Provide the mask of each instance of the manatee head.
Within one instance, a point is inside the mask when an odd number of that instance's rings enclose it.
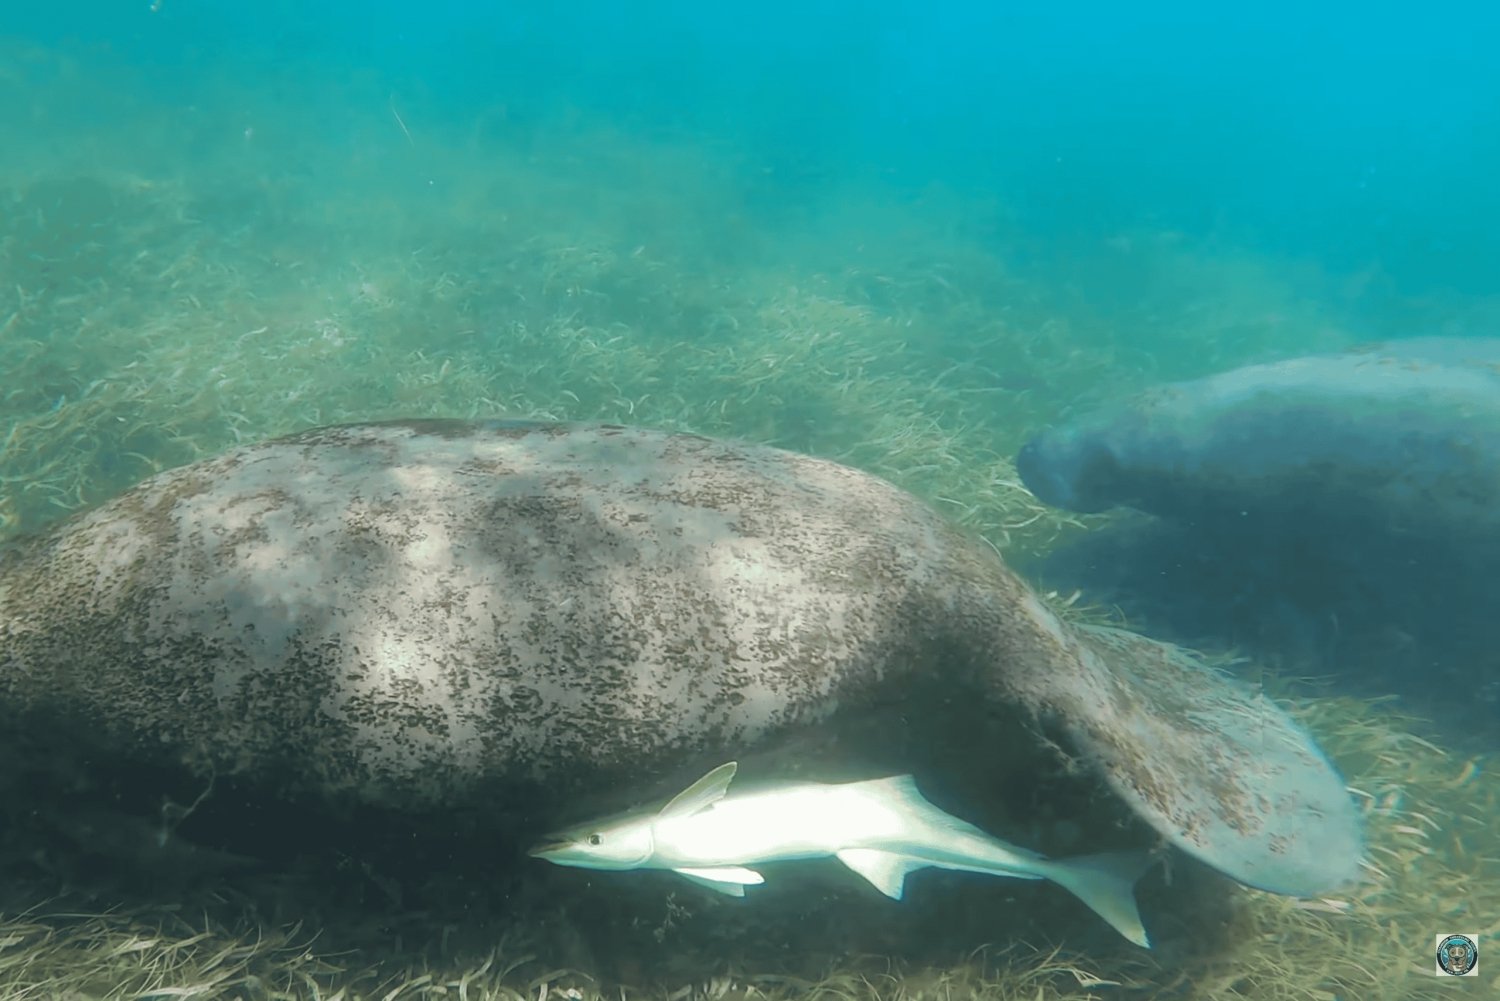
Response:
[[[1105,438],[1090,427],[1068,427],[1046,431],[1027,442],[1016,456],[1016,466],[1023,483],[1038,499],[1052,506],[1083,513],[1098,513],[1120,504],[1121,471],[1116,451]]]

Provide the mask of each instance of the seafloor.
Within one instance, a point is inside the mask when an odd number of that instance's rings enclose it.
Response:
[[[1158,231],[1107,232],[1062,249],[1012,227],[1002,203],[936,190],[898,195],[881,183],[773,176],[749,158],[680,139],[649,140],[577,123],[547,130],[508,124],[501,108],[461,128],[425,126],[419,100],[392,122],[397,95],[322,82],[321,101],[226,83],[170,107],[127,85],[101,89],[90,70],[47,53],[11,49],[0,63],[7,167],[0,181],[0,529],[9,538],[100,500],[139,478],[241,442],[320,423],[424,415],[605,419],[745,438],[835,458],[887,477],[927,499],[1021,565],[1110,523],[1047,511],[1018,485],[1010,458],[1028,433],[1094,400],[1159,380],[1350,340],[1348,287],[1308,267]],[[38,802],[15,775],[0,773],[0,996],[9,998],[768,998],[783,997],[1336,1001],[1482,995],[1483,984],[1435,981],[1430,950],[1437,932],[1500,933],[1500,774],[1489,742],[1408,715],[1412,706],[1326,676],[1336,665],[1307,660],[1252,668],[1289,701],[1343,770],[1370,826],[1365,882],[1328,900],[1291,900],[1241,889],[1189,866],[1147,877],[1140,894],[1159,947],[1147,954],[1094,932],[1089,916],[1059,891],[945,876],[915,881],[909,901],[878,909],[845,872],[808,867],[815,891],[790,902],[767,887],[770,923],[664,875],[611,877],[539,867],[535,879],[485,895],[466,872],[414,902],[360,857],[300,859],[266,869],[179,843],[160,869],[153,824],[75,795]],[[1457,316],[1485,304],[1424,303]]]

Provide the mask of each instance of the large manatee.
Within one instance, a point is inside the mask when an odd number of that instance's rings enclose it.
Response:
[[[1056,728],[1137,813],[1183,849],[1247,884],[1296,895],[1319,892],[1355,877],[1362,847],[1357,814],[1338,775],[1308,737],[1277,706],[1174,649],[1128,634],[1060,622],[994,553],[894,486],[848,467],[770,448],[614,426],[421,421],[322,428],[246,447],[153,477],[113,500],[0,551],[0,724],[73,733],[116,758],[287,784],[308,793],[411,811],[545,785],[595,791],[665,769],[721,761],[859,706],[938,684],[954,704],[981,703]]]
[[[1231,519],[1243,525],[1300,528],[1315,538],[1331,529],[1352,537],[1374,531],[1393,538],[1454,540],[1500,539],[1500,339],[1421,338],[1373,345],[1345,353],[1302,357],[1241,368],[1198,380],[1162,386],[1038,436],[1024,446],[1016,462],[1024,483],[1039,499],[1054,505],[1086,513],[1124,506],[1183,521]]]

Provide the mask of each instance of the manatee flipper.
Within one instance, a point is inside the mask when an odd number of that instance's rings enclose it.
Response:
[[[1209,667],[1182,650],[1116,629],[1073,625],[1080,671],[1049,679],[1054,691],[1044,697],[1082,754],[1103,773],[1110,786],[1172,843],[1241,882],[1267,891],[1298,896],[1321,893],[1357,881],[1363,846],[1360,817],[1343,780],[1310,736],[1268,697]]]

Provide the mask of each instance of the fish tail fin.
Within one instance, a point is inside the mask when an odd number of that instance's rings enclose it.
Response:
[[[1142,921],[1134,895],[1134,885],[1156,860],[1145,852],[1114,852],[1060,859],[1048,862],[1039,869],[1044,876],[1070,892],[1128,940],[1144,948],[1150,948],[1150,941]]]

